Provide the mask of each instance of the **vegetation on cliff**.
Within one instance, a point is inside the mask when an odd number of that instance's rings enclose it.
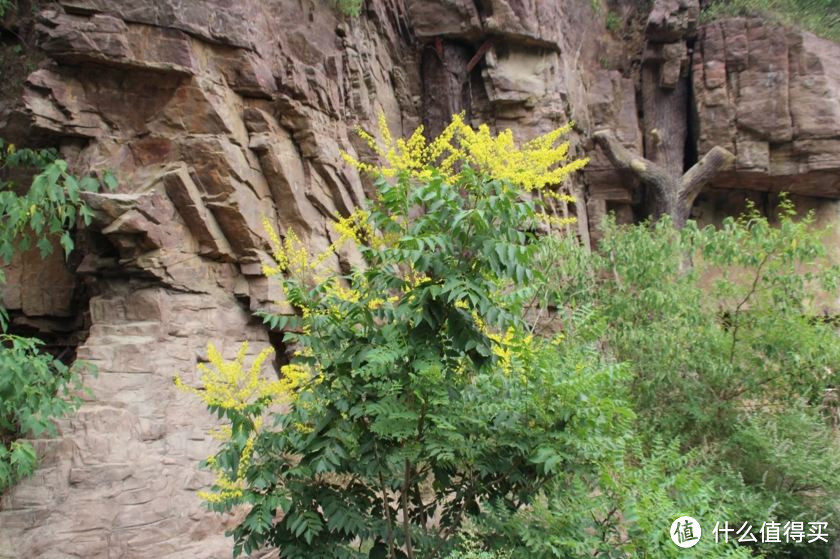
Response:
[[[24,438],[55,432],[54,421],[77,409],[81,402],[82,389],[80,371],[84,364],[76,363],[72,368],[43,350],[43,343],[37,338],[15,335],[9,332],[9,316],[5,308],[0,304],[0,492],[34,471],[37,456],[33,445]],[[0,140],[0,258],[8,265],[17,252],[28,250],[35,244],[43,257],[51,253],[56,239],[67,257],[75,246],[71,232],[79,218],[87,225],[93,215],[81,196],[83,192],[97,191],[103,185],[94,177],[76,177],[68,171],[67,164],[54,150],[19,149]],[[33,176],[29,187],[21,187],[9,178],[16,175]],[[108,188],[115,188],[116,179],[106,172],[103,181]],[[0,284],[5,283],[5,277],[0,269]]]
[[[365,0],[332,0],[339,11],[345,15],[354,16],[360,15]]]
[[[823,267],[821,237],[786,204],[775,228],[755,211],[718,229],[674,228],[669,218],[623,229],[607,222],[599,252],[592,253],[551,228],[550,202],[566,199],[550,187],[586,161],[567,161],[568,144],[554,145],[562,129],[517,148],[509,135],[471,129],[458,118],[430,144],[419,133],[395,142],[383,125],[384,146],[363,134],[383,164],[351,163],[376,175],[376,195],[370,205],[335,224],[339,239],[330,251],[351,240],[366,265],[336,276],[290,232],[274,241],[276,266],[266,266],[265,274],[281,282],[297,316],[263,315],[269,326],[286,329],[285,343],[295,351],[275,381],[258,377],[262,358],[248,368],[243,352],[231,363],[214,352],[198,393],[224,421],[221,450],[204,463],[218,474],[215,486],[204,496],[215,511],[248,504],[249,513],[233,531],[235,555],[275,546],[283,557],[528,557],[672,557],[679,551],[667,534],[674,517],[693,514],[709,534],[716,524],[809,521],[838,519],[840,450],[823,397],[833,388],[840,355],[832,326],[810,318],[815,292],[837,288],[837,269]],[[707,557],[783,556],[828,548],[822,541],[747,547],[706,537],[695,549]]]
[[[840,43],[840,1],[836,0],[712,0],[702,12],[703,20],[708,21],[724,17],[743,16],[760,16],[775,22],[805,29],[826,38]]]

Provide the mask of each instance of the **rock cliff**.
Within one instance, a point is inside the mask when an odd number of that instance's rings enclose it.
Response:
[[[625,147],[650,158],[660,149],[654,129],[672,138],[662,159],[681,173],[714,144],[735,153],[735,167],[717,177],[696,202],[695,216],[710,222],[736,210],[742,201],[789,189],[828,219],[837,220],[840,186],[840,47],[804,32],[769,26],[754,20],[731,20],[698,26],[696,1],[657,1],[641,43],[629,43],[604,28],[604,9],[587,0],[367,0],[361,18],[341,17],[326,0],[140,0],[61,0],[38,9],[32,20],[8,18],[5,27],[26,38],[45,59],[0,107],[0,135],[22,144],[56,144],[78,173],[112,168],[121,181],[118,193],[88,196],[97,216],[91,228],[77,233],[78,252],[65,264],[59,255],[45,262],[30,253],[17,257],[2,296],[19,330],[39,333],[99,367],[98,376],[86,379],[95,395],[75,417],[61,423],[59,437],[36,441],[42,460],[38,472],[0,500],[0,558],[228,558],[231,546],[222,533],[233,520],[205,512],[194,493],[212,481],[195,464],[213,452],[214,442],[206,433],[214,421],[196,400],[173,389],[175,374],[191,382],[211,340],[229,356],[247,339],[254,354],[270,343],[282,351],[282,343],[251,316],[258,309],[288,310],[279,291],[260,274],[268,246],[261,222],[264,216],[282,232],[292,229],[315,251],[335,239],[330,223],[363,202],[368,184],[339,158],[342,150],[363,158],[373,156],[353,132],[356,126],[372,129],[381,110],[396,134],[407,134],[423,122],[432,133],[455,111],[526,138],[574,119],[573,149],[594,156],[590,167],[566,187],[577,197],[578,233],[587,243],[607,210],[628,222],[645,214],[644,188],[614,168],[590,140],[594,130],[610,128]],[[358,256],[347,250],[332,264],[347,268]],[[632,18],[633,2],[615,2],[617,11]],[[664,102],[674,106],[667,115],[657,110]]]

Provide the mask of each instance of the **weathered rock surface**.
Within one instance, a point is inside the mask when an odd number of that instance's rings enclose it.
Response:
[[[0,510],[0,558],[97,558],[116,557],[229,558],[230,544],[222,534],[234,519],[208,514],[194,494],[212,482],[212,476],[195,468],[194,464],[212,454],[216,444],[206,433],[215,423],[195,398],[174,388],[173,377],[179,373],[186,382],[196,382],[195,363],[206,359],[206,340],[217,340],[230,358],[236,351],[239,341],[250,340],[251,353],[260,351],[267,343],[266,333],[234,299],[232,286],[217,287],[214,293],[203,295],[174,292],[166,287],[116,279],[102,286],[104,294],[89,301],[92,325],[89,338],[79,350],[79,357],[98,367],[98,376],[86,379],[94,397],[74,417],[62,422],[56,438],[33,441],[42,459],[37,474],[4,496]],[[221,284],[233,282],[232,270],[217,270]]]
[[[737,155],[735,169],[716,178],[714,186],[775,191],[783,190],[812,196],[840,198],[840,51],[840,45],[805,32],[777,27],[752,19],[732,19],[710,24],[701,29],[693,64],[693,78],[698,128],[697,146],[700,152],[716,144],[724,146]]]
[[[812,36],[737,19],[697,28],[696,0],[659,0],[648,21],[647,82],[631,71],[604,68],[599,56],[624,48],[589,2],[558,0],[367,0],[361,18],[341,18],[322,0],[139,0],[59,0],[37,14],[33,35],[49,59],[28,77],[18,104],[0,108],[0,135],[26,145],[27,139],[57,145],[78,173],[114,170],[120,180],[119,192],[88,195],[96,219],[89,230],[77,235],[78,256],[67,265],[58,256],[44,263],[34,254],[21,255],[10,268],[2,296],[18,327],[47,329],[59,321],[86,337],[77,355],[99,366],[99,376],[86,379],[95,396],[75,417],[61,423],[59,437],[36,442],[44,460],[35,477],[20,484],[0,500],[0,558],[214,558],[231,554],[223,529],[235,519],[204,512],[195,493],[212,481],[195,466],[216,447],[205,433],[214,422],[197,401],[171,385],[176,374],[193,383],[208,340],[230,353],[245,339],[255,353],[271,341],[250,313],[261,308],[291,312],[276,286],[261,275],[269,249],[262,222],[264,217],[283,234],[292,228],[315,252],[327,247],[336,236],[330,224],[362,203],[370,184],[341,161],[341,150],[363,158],[373,155],[352,131],[357,125],[372,130],[382,110],[396,135],[409,133],[422,122],[433,132],[456,111],[526,139],[574,119],[573,153],[593,156],[585,172],[564,187],[575,195],[580,237],[588,241],[607,210],[630,222],[642,214],[643,190],[633,178],[616,170],[590,140],[594,130],[610,129],[625,148],[654,159],[657,104],[644,91],[665,95],[692,86],[697,110],[697,153],[718,144],[737,154],[737,166],[700,197],[694,214],[712,223],[721,215],[726,194],[745,197],[743,189],[772,190],[791,188],[831,220],[837,208],[805,195],[839,198],[840,47]],[[694,142],[685,113],[679,147],[667,146],[674,166],[686,165]],[[332,265],[346,265],[354,256],[344,252]],[[693,56],[686,40],[698,36]]]
[[[196,466],[218,445],[206,433],[215,420],[194,397],[174,389],[174,375],[196,384],[196,363],[206,359],[205,345],[211,340],[230,355],[247,339],[254,354],[268,344],[268,334],[251,311],[269,307],[289,312],[275,284],[267,282],[260,270],[269,250],[263,219],[282,232],[292,228],[316,252],[335,240],[330,223],[353,210],[365,198],[361,177],[341,161],[340,150],[356,154],[355,125],[372,128],[379,110],[384,112],[396,135],[409,132],[420,123],[419,80],[405,7],[389,0],[369,2],[366,18],[344,20],[328,7],[311,2],[141,2],[71,0],[52,5],[36,17],[37,42],[52,61],[28,76],[20,107],[0,108],[0,136],[37,137],[59,146],[78,173],[112,168],[121,181],[118,192],[87,195],[95,216],[89,235],[79,235],[81,262],[68,267],[59,254],[44,263],[33,252],[22,255],[11,267],[3,298],[19,326],[31,326],[32,320],[85,313],[88,334],[77,355],[99,368],[99,376],[86,378],[94,396],[75,416],[61,423],[57,438],[35,442],[43,458],[38,473],[3,496],[0,505],[0,558],[163,558],[230,557],[232,543],[223,535],[234,519],[206,512],[196,494],[213,480]],[[77,308],[81,283],[93,297]]]

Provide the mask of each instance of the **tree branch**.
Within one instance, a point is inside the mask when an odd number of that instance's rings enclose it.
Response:
[[[675,180],[664,168],[649,160],[633,153],[622,145],[610,131],[601,130],[594,133],[593,138],[601,147],[609,159],[618,169],[631,172],[647,185],[654,187],[661,196],[668,196],[669,186],[674,184]]]
[[[715,146],[699,161],[686,172],[680,180],[679,189],[679,200],[680,210],[688,214],[697,196],[704,186],[722,170],[734,161],[734,155],[724,148]]]
[[[600,130],[593,133],[593,138],[617,169],[632,172],[640,181],[653,190],[654,213],[656,217],[663,214],[669,214],[678,228],[683,226],[689,214],[694,201],[701,190],[709,181],[734,160],[734,156],[727,150],[719,146],[715,146],[699,161],[681,177],[673,176],[663,167],[643,157],[636,155],[622,145],[610,130]]]

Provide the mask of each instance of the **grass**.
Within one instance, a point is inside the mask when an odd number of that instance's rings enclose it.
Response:
[[[614,34],[619,32],[622,26],[622,21],[620,16],[615,12],[611,11],[607,13],[605,20],[605,25],[607,29]]]
[[[344,14],[350,16],[359,16],[361,12],[364,2],[364,0],[334,0],[334,2],[339,11]]]
[[[836,42],[840,42],[840,0],[716,0],[705,8],[702,14],[702,21],[707,22],[723,17],[738,16],[760,16],[777,23],[801,28]]]

